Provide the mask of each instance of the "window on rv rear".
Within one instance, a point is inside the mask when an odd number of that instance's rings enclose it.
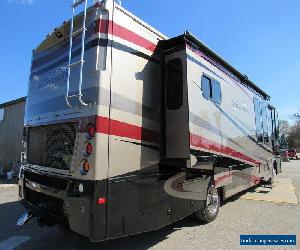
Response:
[[[180,59],[176,58],[169,61],[166,66],[166,106],[169,110],[173,110],[177,109],[181,107],[183,102],[183,74],[182,63]]]
[[[220,83],[215,80],[203,75],[201,81],[202,93],[205,98],[210,100],[216,103],[220,104],[221,102],[221,88]]]

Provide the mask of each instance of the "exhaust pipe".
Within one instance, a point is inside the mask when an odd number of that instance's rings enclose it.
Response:
[[[17,226],[21,226],[25,224],[27,222],[32,218],[33,218],[33,214],[29,211],[26,211],[25,213],[21,215],[21,216],[18,220],[16,224]]]

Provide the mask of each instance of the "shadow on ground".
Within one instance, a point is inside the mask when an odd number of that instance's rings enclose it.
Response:
[[[37,224],[36,219],[33,219],[23,226],[17,226],[15,225],[20,215],[25,211],[18,201],[10,202],[0,204],[0,241],[3,241],[12,236],[27,236],[31,239],[14,249],[96,249],[146,249],[151,247],[168,238],[169,235],[178,230],[189,227],[195,227],[199,225],[199,221],[192,216],[187,217],[179,221],[158,230],[148,232],[122,238],[111,240],[105,242],[93,243],[86,238],[71,232],[62,230],[57,227],[39,227]]]
[[[202,224],[193,216],[190,216],[183,219],[170,225],[157,230],[117,239],[111,240],[105,242],[93,243],[86,238],[71,232],[62,230],[57,227],[39,227],[37,224],[36,219],[33,219],[24,226],[18,227],[15,224],[19,217],[24,211],[24,210],[18,201],[0,204],[0,241],[4,240],[14,235],[17,236],[29,236],[30,239],[15,249],[99,249],[147,249],[154,246],[168,238],[170,234],[176,231],[191,227],[196,227]],[[254,192],[256,187],[253,187],[244,192],[242,192],[226,200],[222,205],[223,206],[231,202],[238,200],[241,196],[247,192]]]
[[[165,227],[158,230],[117,239],[104,242],[94,243],[91,242],[86,238],[71,232],[62,230],[57,228],[41,228],[49,232],[48,234],[44,234],[37,237],[30,235],[33,238],[16,249],[32,249],[33,246],[36,249],[104,249],[147,249],[157,244],[167,238],[172,233],[183,228],[190,227],[198,226],[197,221],[190,217],[184,219],[171,225]],[[39,230],[36,226],[35,230]]]

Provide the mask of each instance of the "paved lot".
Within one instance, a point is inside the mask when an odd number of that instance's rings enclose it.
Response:
[[[239,238],[240,234],[295,234],[300,238],[300,204],[293,204],[241,199],[241,195],[235,197],[222,206],[218,218],[212,223],[205,225],[199,225],[196,220],[190,217],[159,230],[98,244],[90,243],[87,239],[69,232],[65,232],[57,228],[38,227],[35,219],[21,228],[14,225],[23,210],[17,200],[17,186],[4,186],[0,183],[0,249],[9,246],[16,249],[149,249],[203,249],[207,250],[214,249],[259,249],[246,246],[242,247],[239,244]],[[300,160],[283,164],[283,173],[278,177],[290,179],[293,188],[298,200],[300,199]],[[267,247],[265,246],[260,249],[285,249],[284,247]],[[300,250],[300,243],[298,239],[298,248]]]
[[[242,199],[261,201],[268,201],[272,202],[281,203],[298,204],[298,197],[296,196],[295,189],[292,182],[292,178],[288,177],[278,177],[274,180],[272,185],[262,185],[258,187],[253,190],[249,191],[239,197]]]

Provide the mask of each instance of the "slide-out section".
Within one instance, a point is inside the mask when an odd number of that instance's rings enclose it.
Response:
[[[161,154],[163,163],[167,165],[186,167],[190,156],[189,151],[189,124],[188,120],[189,113],[186,74],[187,74],[186,61],[186,53],[184,47],[180,50],[168,51],[164,58],[163,75],[164,75],[163,90],[163,99],[162,130],[162,139],[161,143],[162,147]]]

